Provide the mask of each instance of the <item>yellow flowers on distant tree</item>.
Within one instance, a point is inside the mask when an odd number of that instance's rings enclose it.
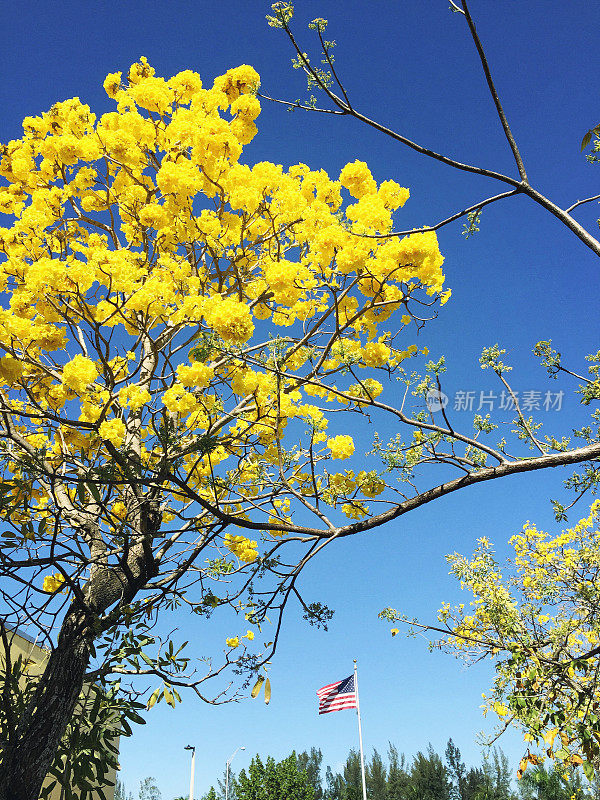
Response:
[[[496,673],[491,697],[484,694],[485,710],[493,710],[505,724],[512,723],[522,730],[529,745],[520,767],[520,774],[540,757],[530,749],[537,744],[547,756],[567,765],[581,765],[589,778],[595,773],[593,765],[600,753],[600,692],[595,674],[600,643],[600,624],[597,613],[600,602],[598,571],[600,567],[600,500],[594,500],[588,516],[556,535],[541,531],[529,522],[510,540],[515,554],[507,575],[503,575],[488,539],[481,536],[478,548],[471,558],[456,554],[448,557],[452,573],[473,596],[469,609],[445,603],[439,611],[439,626],[430,629],[442,636],[433,644],[458,656],[477,661],[485,657],[494,662]],[[401,619],[391,608],[381,614],[387,619]]]

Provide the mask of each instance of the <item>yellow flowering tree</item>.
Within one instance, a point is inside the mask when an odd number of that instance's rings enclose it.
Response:
[[[515,452],[482,443],[487,424],[464,434],[424,404],[429,390],[440,386],[441,361],[416,378],[404,364],[426,352],[413,341],[429,316],[448,299],[436,235],[430,230],[392,236],[395,213],[407,200],[410,192],[390,179],[378,184],[362,161],[345,166],[336,180],[301,163],[288,169],[266,162],[248,165],[242,152],[256,133],[258,75],[249,65],[231,69],[207,87],[189,70],[165,81],[143,58],[126,73],[109,74],[104,87],[117,108],[98,117],[75,97],[23,121],[23,136],[1,147],[0,208],[9,221],[0,231],[2,307],[0,313],[0,497],[3,519],[0,548],[1,604],[5,675],[11,677],[9,631],[24,627],[51,650],[44,674],[34,682],[31,701],[16,715],[10,701],[20,681],[6,681],[1,704],[0,799],[37,800],[44,776],[52,768],[60,781],[61,742],[85,682],[95,682],[122,716],[125,735],[143,703],[122,681],[145,674],[158,682],[146,702],[176,704],[182,686],[213,703],[231,696],[205,688],[232,663],[251,677],[274,651],[277,636],[260,651],[254,635],[267,615],[280,617],[290,597],[297,599],[310,622],[325,624],[331,612],[317,602],[304,601],[297,582],[302,569],[327,543],[386,523],[429,501],[481,481],[598,457],[600,445],[591,439],[572,449],[555,439],[540,440],[524,419],[518,426]],[[223,657],[200,675],[171,640],[162,643],[151,631],[158,614],[182,606],[203,619],[225,606],[246,619],[223,643]],[[402,432],[386,446],[376,438],[368,465],[344,469],[365,442],[361,426],[375,416],[391,418]],[[435,462],[444,466],[443,482],[416,489],[416,470]],[[505,381],[500,349],[489,349],[484,361]],[[334,411],[356,420],[354,437],[340,430]],[[418,413],[405,407],[406,395],[415,396]],[[397,405],[399,380],[405,399]]]
[[[581,766],[590,780],[600,758],[600,686],[598,680],[598,658],[600,644],[600,500],[595,500],[587,517],[556,535],[541,531],[529,521],[510,541],[515,556],[504,570],[497,562],[490,542],[483,537],[472,558],[456,554],[448,556],[451,572],[474,597],[470,604],[453,607],[446,602],[439,611],[438,626],[421,626],[442,634],[434,645],[470,661],[489,659],[494,662],[496,674],[492,691],[484,699],[484,712],[493,711],[502,719],[499,733],[512,724],[524,731],[527,750],[519,765],[518,778],[530,764],[538,765],[547,757],[567,766]],[[391,608],[381,614],[391,620],[404,619]]]

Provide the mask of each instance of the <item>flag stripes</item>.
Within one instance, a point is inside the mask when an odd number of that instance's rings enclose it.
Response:
[[[318,690],[317,693],[319,704],[319,714],[329,713],[347,708],[357,708],[357,701],[355,688],[354,675],[342,680],[325,686]]]

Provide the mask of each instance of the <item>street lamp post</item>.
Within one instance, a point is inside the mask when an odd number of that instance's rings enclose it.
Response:
[[[230,765],[233,759],[239,750],[245,750],[245,746],[240,746],[242,747],[238,747],[227,761],[226,764],[226,770],[225,793],[225,800],[229,800],[228,799],[229,773]]]
[[[183,748],[186,750],[192,750],[191,761],[190,785],[189,794],[189,800],[194,800],[194,784],[195,762],[195,746],[188,745]]]

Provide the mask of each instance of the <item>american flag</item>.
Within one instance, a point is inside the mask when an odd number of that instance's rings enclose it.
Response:
[[[329,713],[335,711],[347,708],[355,708],[357,707],[354,677],[353,675],[345,679],[325,686],[317,691],[319,703],[319,714]]]

